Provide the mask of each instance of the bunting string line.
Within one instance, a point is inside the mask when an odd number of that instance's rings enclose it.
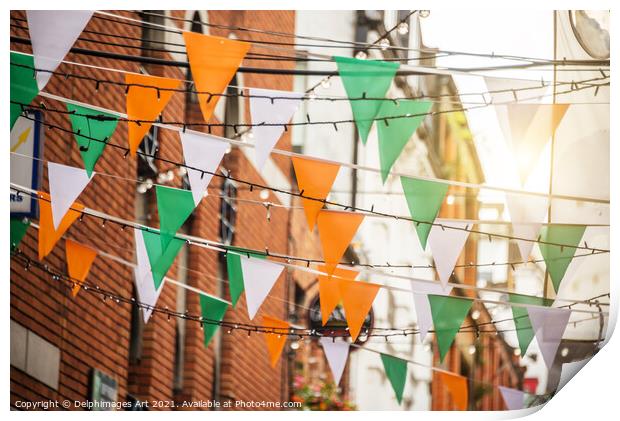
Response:
[[[194,236],[178,233],[173,237],[184,241],[189,245],[194,245],[221,253],[247,254],[249,259],[253,254],[285,260],[287,262],[277,262],[282,266],[292,269],[312,273],[318,275],[326,275],[322,272],[311,268],[309,263],[324,264],[324,261],[317,259],[311,259],[275,253],[268,250],[260,251],[242,247],[243,251],[239,251],[240,246],[232,246]],[[107,221],[117,225],[123,229],[129,227],[159,235],[159,230],[130,221],[108,215],[104,213],[90,209],[85,206],[83,210],[71,207],[70,209],[81,214],[80,221],[85,214],[101,220],[104,227]],[[447,283],[456,288],[499,293],[504,294],[512,292],[488,288],[483,288],[457,283]],[[11,188],[16,191],[21,191],[38,200],[49,201],[41,197],[33,190],[11,183]],[[437,283],[431,280],[406,277],[382,272],[375,273],[384,276],[430,283]],[[411,290],[388,285],[376,284],[385,289],[410,293]],[[504,301],[476,298],[471,299],[475,301],[503,305],[507,305]],[[374,269],[381,265],[358,264],[353,263],[343,263],[349,267],[370,267]],[[578,309],[572,311],[593,314],[598,314],[598,311],[594,311]],[[291,264],[292,261],[305,262],[306,266]],[[511,303],[509,305],[525,307],[529,306],[519,303]],[[577,302],[574,300],[567,300],[558,298],[557,301],[564,301]],[[579,304],[595,305],[586,301]],[[396,264],[384,267],[397,268]],[[332,276],[336,278],[345,279],[336,275]],[[433,268],[429,265],[421,268]],[[411,268],[411,265],[406,265],[405,268]],[[576,254],[574,258],[580,256]],[[591,254],[581,256],[590,256]]]
[[[348,337],[348,333],[342,332],[336,332],[329,328],[306,329],[295,326],[284,328],[265,325],[256,325],[215,320],[190,314],[189,311],[182,313],[169,309],[143,303],[133,297],[129,298],[88,283],[79,281],[49,267],[18,252],[11,254],[15,260],[23,264],[26,270],[33,266],[52,276],[52,280],[65,282],[69,288],[78,284],[82,284],[82,289],[90,293],[100,295],[104,302],[108,299],[118,304],[128,304],[146,310],[151,310],[153,314],[159,313],[166,316],[168,320],[175,318],[193,321],[200,323],[201,328],[205,325],[216,325],[225,329],[228,334],[232,334],[236,329],[245,332],[249,338],[252,333],[259,334],[273,334],[299,340],[313,340],[328,337],[335,341],[337,337]],[[417,331],[408,331],[385,333],[377,333],[365,331],[360,336],[367,341],[371,338],[382,337],[387,343],[391,337],[415,335]],[[435,371],[453,375],[457,374],[438,367],[431,366],[415,361],[398,357],[408,363]],[[518,329],[504,330],[482,330],[470,331],[461,329],[456,333],[475,333],[477,338],[480,334],[490,333],[495,336],[500,333],[516,331]],[[389,355],[383,352],[357,344],[349,344],[353,347],[375,353]],[[458,375],[467,378],[471,381],[497,388],[496,384],[486,382],[470,377]],[[582,319],[575,322],[586,321],[590,319]],[[599,339],[591,341],[596,343]]]
[[[264,200],[245,199],[237,196],[230,196],[221,193],[220,189],[208,186],[209,194],[204,196],[205,198],[214,197],[234,201],[240,204],[249,204],[265,208],[277,208],[294,211],[304,211],[303,206],[299,206],[287,205]],[[465,223],[475,225],[512,225],[513,221],[495,220],[451,219],[441,218],[450,222]],[[95,173],[100,176],[113,178],[137,185],[148,183],[148,181],[143,179],[138,179],[112,174],[104,173],[99,171]],[[359,214],[362,214],[366,217],[397,219],[407,220],[408,216],[393,216],[379,215],[372,213],[367,213],[360,211]],[[43,163],[52,162],[42,158],[38,158],[16,152],[10,152],[11,156],[32,160]],[[609,224],[589,223],[570,223],[562,222],[562,225],[571,226],[604,227],[609,227]],[[152,187],[158,186],[169,187],[164,184],[155,182],[151,182]],[[544,222],[542,226],[554,225],[554,223]]]
[[[460,187],[498,191],[556,199],[609,204],[609,200],[597,198],[552,194],[480,184],[415,175],[409,175],[391,171],[388,175],[395,176],[402,176],[421,180],[437,182]],[[232,180],[252,187],[263,188],[276,192],[300,197],[321,202],[348,210],[366,211],[373,213],[369,210],[302,195],[301,193],[296,193],[274,187],[266,186],[227,176]],[[335,161],[314,157],[274,148],[272,152],[283,156],[303,158],[338,165],[344,167],[371,172],[380,173],[379,169],[356,164]],[[88,108],[105,113],[112,114],[121,118],[127,118],[126,114],[87,104],[44,92],[40,92],[40,96],[53,100]],[[217,174],[203,169],[193,167],[167,159],[155,156],[155,154],[148,154],[138,151],[140,155],[178,166],[221,177]],[[94,138],[57,125],[45,122],[40,122],[45,126],[75,135],[79,135],[87,139],[99,142],[104,142],[103,140]],[[204,132],[190,130],[154,121],[153,125],[166,129],[179,132],[187,132],[198,135],[205,135]],[[255,145],[244,141],[215,136],[220,140],[235,146],[254,147]],[[106,144],[123,151],[125,156],[129,154],[129,148],[105,141]],[[43,104],[33,108],[54,112]],[[68,114],[67,110],[58,110],[59,113]],[[22,117],[33,120],[33,117],[26,115]],[[25,111],[28,105],[23,105]],[[383,215],[393,216],[388,214]]]
[[[295,100],[336,102],[341,101],[377,101],[396,102],[404,100],[418,100],[425,99],[439,102],[440,99],[468,96],[482,97],[483,102],[451,101],[455,104],[483,105],[488,106],[506,105],[547,98],[554,94],[543,94],[531,97],[519,98],[518,93],[530,91],[537,91],[545,88],[563,86],[569,86],[568,90],[556,92],[555,95],[563,95],[590,88],[594,88],[597,95],[599,87],[607,87],[610,83],[593,83],[610,79],[606,74],[605,76],[570,82],[542,82],[540,86],[536,85],[511,89],[499,89],[480,92],[428,95],[423,94],[411,97],[372,97],[368,96],[356,97],[316,95],[308,95],[314,88],[310,89],[302,98],[296,97]],[[37,72],[45,72],[67,79],[87,80],[95,85],[96,92],[100,86],[109,85],[122,87],[126,90],[132,87],[149,88],[162,92],[166,91],[196,94],[203,94],[215,97],[234,98],[238,97],[270,99],[272,102],[293,100],[290,96],[266,95],[257,95],[243,91],[247,89],[255,90],[262,88],[243,87],[232,85],[228,86],[242,90],[238,93],[230,92],[219,93],[192,89],[193,81],[189,80],[180,81],[190,85],[188,88],[170,88],[117,81],[55,70],[41,69],[26,64],[9,63],[13,66],[28,69]],[[495,102],[486,100],[485,95],[500,94],[511,93],[516,99],[512,101]],[[96,69],[119,73],[134,74],[133,72],[126,72],[118,69],[96,66]],[[609,104],[603,102],[570,102],[571,105],[586,105]],[[62,62],[71,65],[92,67],[93,66],[67,61]],[[31,56],[30,54],[14,51],[10,52]],[[466,108],[462,110],[451,110],[453,112],[470,110]],[[424,115],[431,115],[431,112]]]
[[[387,46],[379,45],[379,41],[389,36],[389,34],[399,27],[396,25],[386,33],[371,43],[355,41],[342,41],[320,37],[312,37],[296,34],[219,24],[215,24],[168,16],[151,12],[142,12],[136,11],[136,13],[148,16],[162,17],[172,20],[185,22],[234,31],[251,32],[290,38],[326,42],[339,45],[305,45],[310,47],[331,48],[350,48],[360,50],[393,50],[430,53],[438,53],[451,56],[459,55],[521,61],[528,61],[534,64],[560,66],[569,64],[586,65],[609,65],[609,60],[556,60],[491,53],[491,54],[444,50],[419,49],[393,45]],[[144,21],[104,11],[96,10],[93,18],[119,23],[123,23],[129,26],[142,27],[147,25],[158,31],[180,34],[186,31],[152,22]],[[269,44],[269,41],[239,39],[253,44]],[[408,17],[419,11],[415,10],[409,13]],[[297,46],[305,46],[292,43],[286,45]],[[399,20],[405,22],[406,18]]]

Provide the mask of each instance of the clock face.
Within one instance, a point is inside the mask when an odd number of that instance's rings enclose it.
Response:
[[[575,35],[582,48],[593,58],[598,59],[606,59],[610,57],[610,43],[609,24],[610,12],[603,10],[576,10],[570,12],[570,19],[572,28]]]

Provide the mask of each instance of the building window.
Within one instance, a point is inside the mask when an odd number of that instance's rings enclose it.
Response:
[[[138,180],[144,180],[148,178],[155,178],[158,174],[158,170],[155,157],[159,149],[158,132],[158,126],[153,125],[142,141],[138,148]]]
[[[237,195],[237,188],[231,180],[227,179],[223,182],[222,189],[221,214],[220,218],[221,220],[221,234],[222,242],[227,245],[232,244],[234,238],[237,208],[235,203]]]
[[[198,11],[196,11],[193,16],[190,30],[191,32],[202,33],[202,25],[200,15]],[[198,95],[194,92],[196,89],[192,83],[192,92],[188,93],[187,97],[187,102],[193,104],[198,104]],[[193,80],[191,70],[188,66],[187,73],[187,80]]]

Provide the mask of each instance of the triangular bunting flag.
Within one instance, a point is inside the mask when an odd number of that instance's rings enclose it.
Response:
[[[251,258],[240,256],[246,300],[249,318],[252,320],[265,299],[273,287],[284,269],[284,266],[263,259]]]
[[[153,311],[152,307],[156,304],[160,294],[163,288],[164,282],[160,282],[157,287],[152,275],[150,261],[143,235],[148,232],[138,229],[134,229],[135,244],[136,252],[136,266],[134,269],[134,274],[137,296],[138,300],[146,306],[141,306],[142,310],[144,323],[147,323]],[[158,238],[156,243],[159,244]]]
[[[233,308],[235,307],[240,296],[244,289],[244,283],[241,259],[241,255],[229,250],[226,254],[227,268],[227,272],[229,284],[229,290]],[[247,251],[246,255],[250,255],[254,258],[266,259],[265,255],[251,253]],[[243,251],[239,248],[239,252]]]
[[[428,297],[429,294],[436,295],[449,295],[452,290],[453,286],[446,286],[445,288],[440,284],[433,282],[428,282],[417,280],[412,280],[411,283],[413,294],[414,305],[417,317],[417,323],[420,335],[420,341],[424,340],[432,324],[432,314],[430,304]]]
[[[256,167],[261,170],[284,131],[284,125],[288,123],[296,111],[304,94],[282,91],[268,91],[261,89],[249,89],[251,121],[253,125],[252,130],[255,146],[255,159]],[[280,97],[289,99],[276,99],[272,101],[271,98],[265,98],[260,96]],[[270,125],[260,125],[265,123]]]
[[[467,377],[462,376],[441,371],[438,371],[437,373],[442,382],[451,395],[456,410],[464,411],[467,410],[468,402],[468,394]]]
[[[544,259],[556,293],[565,274],[576,252],[576,248],[580,243],[587,226],[579,225],[571,225],[553,224],[542,227],[540,238],[540,242],[560,244],[565,246],[539,243],[539,248]]]
[[[369,132],[383,102],[377,98],[384,98],[399,67],[399,63],[357,59],[345,57],[334,56],[333,58],[337,65],[339,74],[346,91],[359,134],[363,144],[366,144]],[[373,100],[364,100],[360,98],[376,98]]]
[[[95,109],[88,108],[67,103],[66,104],[72,126],[72,131],[75,132],[75,139],[78,145],[88,177],[91,177],[96,163],[97,162],[109,140],[114,133],[118,123],[117,116],[99,111]],[[104,118],[89,118],[86,116],[99,117]]]
[[[544,362],[549,369],[552,367],[557,351],[571,314],[571,310],[563,308],[552,308],[528,307],[527,310]]]
[[[173,263],[181,248],[186,243],[182,240],[177,238],[173,238],[166,248],[162,249],[160,234],[148,231],[144,231],[142,234],[149,260],[152,277],[155,289],[159,289],[163,279]]]
[[[156,185],[156,190],[157,204],[160,222],[160,228],[162,249],[166,249],[170,242],[187,219],[192,213],[195,208],[194,198],[191,191],[158,185]]]
[[[470,299],[449,296],[427,295],[430,303],[435,335],[436,336],[440,354],[440,361],[443,362],[445,356],[448,352],[453,342],[456,335],[459,330],[473,303]]]
[[[72,294],[75,298],[81,287],[81,284],[87,277],[93,262],[97,255],[97,251],[87,246],[78,243],[69,239],[65,241],[66,256],[68,273],[71,278],[78,281],[74,286],[72,290]]]
[[[10,54],[10,102],[10,128],[12,129],[17,119],[22,113],[22,109],[24,105],[29,105],[39,92],[35,76],[33,56],[12,52]]]
[[[454,268],[468,237],[469,233],[466,229],[469,224],[462,222],[458,222],[438,219],[434,222],[438,225],[433,225],[429,234],[428,240],[435,264],[436,269],[443,287],[447,286]]]
[[[518,410],[524,408],[524,404],[525,394],[523,391],[502,386],[498,386],[506,406],[507,410]]]
[[[36,76],[39,90],[43,90],[55,70],[74,44],[91,18],[93,11],[85,10],[27,10],[26,13],[35,66],[38,70]]]
[[[522,306],[511,306],[512,308],[513,319],[515,324],[516,333],[521,353],[520,356],[525,356],[530,343],[534,337],[534,332],[529,319],[527,308]],[[508,296],[511,303],[525,304],[543,306],[549,306],[552,304],[552,300],[547,299],[540,297],[535,297],[524,295],[509,293]]]
[[[331,338],[321,337],[320,341],[333,376],[334,382],[337,386],[339,384],[346,365],[349,353],[350,345],[343,340],[335,340]]]
[[[53,217],[54,229],[57,229],[66,213],[84,189],[91,179],[84,169],[72,167],[51,162],[48,162],[48,174],[52,214]]]
[[[273,328],[276,333],[265,333],[265,338],[270,358],[271,367],[275,367],[286,343],[288,335],[283,333],[290,327],[289,323],[273,317],[266,315],[262,317],[264,327],[268,329]]]
[[[416,221],[414,223],[422,248],[426,249],[427,239],[433,223],[439,212],[448,189],[448,184],[439,182],[416,179],[405,177],[400,177],[403,189],[412,219]],[[429,222],[427,224],[421,222]]]
[[[217,322],[221,322],[223,319],[228,307],[228,303],[214,297],[203,294],[200,294],[200,302],[204,334],[204,345],[207,346],[219,327]]]
[[[25,219],[17,218],[10,218],[10,249],[12,250],[18,246],[25,235],[27,230],[30,225],[30,221]]]
[[[381,353],[381,358],[386,375],[396,395],[396,398],[399,404],[401,404],[407,375],[407,361],[393,356]]]
[[[328,321],[331,314],[341,300],[339,283],[339,279],[333,277],[324,275],[318,275],[319,289],[319,299],[322,318],[322,325],[325,325]],[[351,270],[336,268],[332,276],[354,280],[360,272]],[[327,272],[327,267],[319,264],[318,270],[322,272]]]
[[[174,79],[130,73],[125,73],[125,82],[128,88],[126,96],[126,106],[128,122],[128,140],[131,156],[135,156],[139,146],[144,137],[153,124],[145,121],[155,121],[175,93],[174,89],[178,89],[182,81]],[[133,120],[144,120],[140,122],[131,121]]]
[[[185,163],[188,167],[187,172],[190,185],[195,206],[199,204],[202,199],[213,176],[216,173],[220,163],[228,147],[228,143],[214,136],[181,132],[180,136],[182,144]]]
[[[292,161],[296,176],[299,190],[304,196],[316,199],[325,199],[330,191],[339,170],[340,166],[335,164],[297,157],[293,157]],[[313,231],[319,211],[323,208],[323,201],[302,198],[302,203],[308,224],[308,230]]]
[[[83,205],[79,203],[73,203],[72,207],[67,211],[57,229],[54,228],[52,213],[51,200],[49,194],[42,192],[37,192],[38,197],[40,198],[39,203],[40,214],[39,219],[38,242],[38,254],[39,260],[43,260],[53,249],[58,240],[62,237],[67,230],[80,215],[84,209]]]
[[[543,222],[547,214],[548,204],[548,198],[541,196],[534,196],[511,193],[506,193],[506,203],[510,216],[513,228],[514,237],[536,240]],[[528,241],[516,240],[521,256],[523,260],[528,260],[535,241]]]
[[[377,116],[377,119],[386,119],[377,121],[380,162],[381,173],[383,184],[386,181],[392,167],[398,158],[406,144],[421,123],[432,106],[432,102],[425,101],[405,100],[401,100],[396,103],[389,101],[384,101]],[[400,117],[398,118],[387,118],[389,117]]]
[[[318,229],[324,257],[327,275],[332,275],[342,256],[343,256],[364,218],[364,215],[358,213],[326,210],[321,210],[318,215],[317,219]]]
[[[510,142],[516,161],[521,182],[525,183],[531,171],[538,161],[540,154],[563,118],[570,104],[509,104],[502,106],[496,106],[500,125],[506,138]]]
[[[364,322],[372,306],[374,300],[380,288],[380,285],[358,281],[344,280],[339,280],[339,284],[340,294],[342,299],[345,316],[352,342],[356,341],[359,335]]]
[[[251,46],[250,43],[192,32],[183,32],[191,73],[197,91],[201,92],[198,96],[199,105],[205,121],[208,122],[222,93],[228,85],[239,67],[245,55]]]

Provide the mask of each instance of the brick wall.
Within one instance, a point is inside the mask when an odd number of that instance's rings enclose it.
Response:
[[[51,389],[18,369],[11,367],[11,403],[20,400],[87,400],[90,370],[97,367],[117,380],[120,401],[129,394],[143,400],[194,400],[227,399],[279,401],[288,399],[286,363],[284,358],[274,369],[269,366],[264,338],[260,335],[221,332],[221,375],[219,396],[214,396],[215,340],[205,349],[200,324],[191,321],[186,323],[185,362],[182,391],[173,391],[176,319],[155,314],[144,329],[142,356],[138,362],[129,364],[131,307],[82,291],[74,299],[64,285],[35,268],[28,271],[11,261],[11,318],[59,348],[61,352],[60,376],[58,390]],[[271,209],[271,222],[266,219],[264,206],[239,202],[234,245],[283,253],[288,253],[289,211],[278,208]],[[136,182],[97,175],[78,199],[85,206],[130,220],[135,220]],[[75,222],[65,236],[133,262],[133,231],[86,217],[83,222]],[[124,112],[126,96],[122,87],[103,84],[96,93],[94,83],[53,76],[46,88],[47,92],[110,109]],[[208,13],[208,22],[294,32],[294,11],[216,11]],[[204,199],[186,225],[188,234],[219,241],[220,187],[223,180],[215,176],[209,188],[210,196]],[[210,293],[216,293],[219,260],[216,252],[190,245],[187,283]],[[97,257],[87,280],[126,297],[132,297],[133,277],[131,268]],[[45,128],[44,159],[77,167],[84,166],[72,135]],[[136,160],[108,146],[96,166],[99,173],[136,179]],[[137,41],[89,34],[84,37],[140,46],[141,28],[94,18],[87,25],[88,30],[125,35]],[[287,275],[283,274],[253,321],[260,324],[262,313],[286,319]],[[177,92],[164,111],[164,120],[203,121],[196,104],[187,105],[185,96]],[[234,147],[222,165],[236,176],[255,182],[264,182],[242,153]],[[183,159],[177,132],[161,129],[159,133],[159,156],[179,163]],[[244,86],[292,90],[293,77],[244,74]],[[69,54],[67,60],[135,72],[140,72],[140,64],[125,61]],[[122,82],[122,74],[62,64],[58,70]],[[77,41],[78,47],[132,55],[139,55],[141,50]],[[185,69],[167,66],[144,66],[150,74],[186,79]],[[65,271],[64,241],[60,241],[44,262],[53,267]],[[37,257],[37,230],[30,228],[20,247],[27,256]],[[157,305],[175,309],[177,288],[166,284]],[[225,320],[249,323],[243,296],[234,310],[229,310]],[[154,193],[152,189],[146,193],[149,203],[148,225],[158,227]],[[44,121],[71,129],[67,116],[46,111]],[[110,142],[126,146],[127,125],[120,122]],[[200,314],[198,294],[187,292],[187,310],[192,314]],[[246,66],[294,67],[291,62],[261,62],[246,60]],[[240,39],[283,40],[263,34],[234,33]],[[290,174],[290,160],[277,155],[273,158],[285,175]],[[251,192],[239,185],[239,198],[259,200],[259,190]],[[25,13],[12,11],[11,24],[26,27]],[[64,108],[61,103],[38,97],[35,102],[44,101],[48,108]],[[285,134],[276,147],[290,149],[290,132]],[[11,35],[28,38],[27,30],[11,27]],[[12,50],[30,52],[30,47],[12,42]],[[210,34],[222,36],[234,35],[226,31],[213,29]],[[159,171],[176,170],[169,165],[158,162]],[[176,262],[167,275],[174,279],[178,273]],[[45,168],[42,190],[49,192]],[[137,18],[141,17],[131,12],[114,12]],[[268,201],[277,203],[278,199],[271,193]],[[180,176],[169,185],[180,186]],[[185,13],[177,11],[173,16],[186,17]],[[226,283],[224,298],[229,298]]]

